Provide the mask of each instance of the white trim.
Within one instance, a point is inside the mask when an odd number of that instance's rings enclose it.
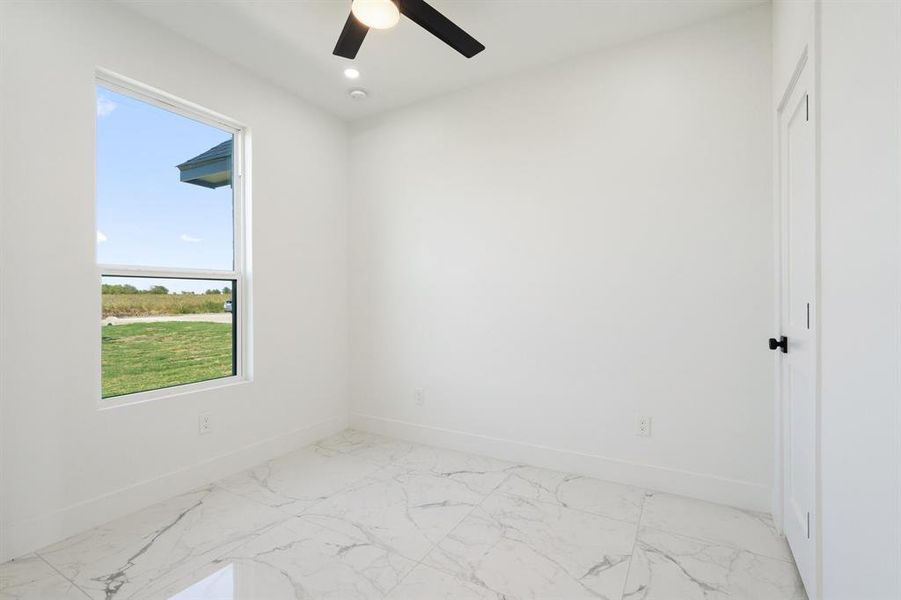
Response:
[[[277,435],[172,472],[88,499],[51,513],[0,526],[2,543],[0,550],[0,562],[29,553],[90,528],[126,515],[176,495],[184,493],[312,443],[346,428],[346,416],[332,417],[287,433]]]
[[[123,265],[98,264],[99,275],[104,276],[131,277],[165,278],[182,279],[221,280],[236,280],[240,275],[239,271],[229,270],[208,270],[184,268],[171,268],[163,267]]]
[[[176,385],[103,398],[99,401],[98,410],[104,410],[169,398],[172,398],[204,391],[214,390],[249,383],[251,382],[247,377],[240,375],[218,378],[180,385]]]
[[[214,127],[225,129],[236,134],[249,128],[241,122],[159,89],[104,68],[98,67],[95,73],[96,82],[116,92],[133,97],[163,109]]]
[[[797,62],[789,82],[784,90],[776,109],[777,113],[781,113],[790,99],[793,91],[804,71],[809,59],[809,47],[805,45]]]
[[[687,496],[755,511],[769,513],[771,489],[765,485],[725,478],[710,474],[698,473],[600,456],[572,450],[549,447],[531,443],[436,427],[355,412],[351,412],[350,423],[354,428],[426,444],[435,445],[540,467],[576,473],[649,489]]]
[[[813,528],[816,541],[815,564],[815,590],[806,590],[810,600],[817,600],[823,597],[823,552],[822,521],[819,517],[822,513],[822,424],[822,322],[820,309],[822,294],[822,234],[821,189],[821,121],[820,117],[821,63],[821,20],[822,0],[815,0],[813,9],[813,22],[809,24],[808,38],[814,50],[812,54],[810,86],[813,92],[814,157],[814,189],[816,210],[815,237],[816,250],[815,267],[815,303],[818,308],[815,312],[816,350],[816,432],[815,454],[816,468],[816,498],[814,510]]]
[[[97,263],[98,280],[104,276],[223,280],[234,281],[234,296],[237,300],[235,316],[236,356],[235,375],[229,377],[123,395],[105,399],[102,396],[102,377],[99,364],[96,380],[96,394],[99,409],[121,406],[252,381],[252,345],[251,340],[252,290],[249,279],[250,263],[250,165],[249,161],[250,135],[249,128],[235,120],[178,97],[103,68],[96,68],[95,78],[96,84],[182,116],[225,131],[233,136],[232,170],[233,232],[233,264],[231,270],[219,270],[107,264]]]
[[[238,324],[236,343],[238,350],[236,374],[244,379],[253,380],[250,370],[252,347],[250,333],[252,289],[249,283],[248,273],[250,268],[249,255],[250,234],[248,230],[250,219],[250,195],[249,179],[250,168],[248,160],[250,139],[250,132],[246,127],[234,133],[233,150],[233,171],[232,184],[234,201],[233,206],[233,233],[234,255],[233,269],[241,274],[236,279],[236,289],[234,295],[237,299],[237,312],[233,313],[237,318]]]

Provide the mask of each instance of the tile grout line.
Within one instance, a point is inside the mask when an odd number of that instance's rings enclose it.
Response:
[[[158,577],[152,578],[131,592],[129,597],[148,591],[152,591],[161,584],[166,585],[176,582],[181,578],[190,575],[196,570],[215,563],[247,546],[261,536],[273,529],[282,525],[289,519],[285,517],[256,528],[246,534],[246,539],[240,539],[226,545],[221,551],[211,550],[209,557],[205,559],[204,564],[200,564],[183,572],[179,571],[180,566],[174,566],[168,569]],[[213,483],[203,487],[209,489],[204,497],[218,490],[224,492],[233,497],[254,503],[252,499],[231,492],[213,482]],[[203,488],[197,488],[188,493],[194,493]],[[273,507],[267,507],[278,512],[285,514]]]
[[[796,565],[794,558],[789,547],[789,555],[787,558],[764,553],[750,549],[735,542],[692,535],[682,532],[673,530],[664,526],[655,525],[645,527],[666,534],[690,540],[707,545],[719,546],[739,551],[748,553],[761,558],[783,562]],[[732,509],[745,514],[749,514],[753,516],[754,512],[723,504],[712,503],[701,500],[697,501],[717,506]],[[658,492],[649,490],[649,496],[661,495],[672,496],[694,500],[694,499],[664,492]],[[787,547],[787,541],[783,535],[775,535],[775,537],[785,542]],[[644,502],[642,508],[642,518],[644,513]]]
[[[338,455],[355,459],[377,467],[371,474],[365,475],[353,480],[344,486],[333,492],[327,497],[321,498],[317,500],[309,506],[304,508],[300,514],[289,513],[279,507],[272,507],[258,500],[247,498],[279,511],[289,516],[277,524],[283,524],[290,520],[295,518],[304,519],[307,523],[334,533],[343,534],[344,532],[328,524],[310,520],[309,517],[317,516],[308,512],[313,509],[333,496],[340,494],[350,489],[359,483],[365,480],[374,478],[377,474],[382,473],[395,466],[395,459],[387,463],[383,463],[375,460],[355,455],[349,452],[335,451],[337,456]],[[433,543],[423,557],[417,561],[400,552],[395,549],[391,548],[390,552],[413,563],[413,568],[419,565],[424,559],[434,548],[435,544]],[[414,447],[421,447],[432,448],[431,446],[400,440]],[[392,590],[409,575],[409,571],[395,585],[390,588],[386,594]],[[411,472],[415,469],[408,469],[404,468],[405,471]],[[307,447],[312,447],[317,446],[317,442]],[[406,454],[413,451],[416,448],[411,448]],[[466,515],[467,517],[472,511]]]
[[[313,503],[306,507],[299,513],[292,513],[279,506],[274,506],[256,498],[239,493],[220,485],[221,481],[281,458],[293,453],[318,447],[316,442],[281,455],[215,481],[210,484],[232,495],[278,511],[290,518],[300,517],[308,510],[328,499],[328,497],[317,498]],[[367,464],[379,467],[370,474],[362,476],[351,481],[329,495],[329,497],[343,492],[360,482],[381,472],[388,468],[391,464],[381,464],[376,461],[370,460],[339,451],[335,451],[338,455],[356,459]],[[325,456],[325,458],[333,458],[333,456]]]
[[[416,567],[420,566],[430,553],[466,519],[478,508],[483,504],[486,499],[498,490],[513,474],[508,474],[488,492],[457,522],[452,526],[446,534],[431,544],[427,551],[417,560],[412,559],[402,553],[394,551],[398,556],[411,561],[413,565],[410,570],[393,585],[384,592],[384,596],[388,595],[408,577]],[[339,494],[357,483],[371,477],[377,473],[381,473],[394,466],[393,462],[386,464],[381,464],[375,461],[360,457],[360,460],[380,466],[372,475],[364,476],[343,487],[333,494]],[[292,516],[299,518],[305,516],[306,512],[327,499],[323,498],[305,509],[301,514]],[[401,440],[413,446],[440,450],[442,448]],[[340,532],[328,525],[310,521],[315,525],[336,532]],[[412,472],[417,469],[403,469],[408,472]],[[338,452],[345,456],[353,456],[347,453]],[[456,577],[455,573],[447,573]],[[462,453],[471,456],[480,456]],[[445,571],[438,569],[441,573]]]
[[[623,583],[623,588],[620,595],[620,600],[624,600],[627,586],[628,586],[629,578],[636,553],[638,540],[642,525],[642,521],[644,514],[645,504],[649,495],[650,494],[646,491],[642,498],[639,517],[636,523],[636,531],[632,549]]]
[[[673,531],[666,527],[644,526],[642,521],[647,513],[650,517],[648,501],[658,492],[641,488],[642,494],[637,521],[620,519],[544,499],[535,498],[502,489],[504,485],[516,476],[515,467],[529,466],[482,455],[383,436],[378,436],[388,440],[402,442],[410,447],[397,458],[389,452],[386,462],[369,457],[365,451],[361,455],[353,454],[356,448],[346,451],[323,448],[318,445],[323,439],[280,456],[286,456],[294,452],[306,450],[322,450],[324,458],[346,457],[375,467],[370,473],[356,477],[335,491],[316,499],[299,513],[289,511],[285,508],[268,504],[262,500],[236,492],[219,484],[231,475],[185,493],[191,493],[201,490],[205,487],[226,492],[227,496],[241,499],[262,507],[275,510],[283,518],[249,531],[246,539],[219,553],[213,552],[212,560],[217,560],[243,548],[261,535],[294,519],[315,516],[310,513],[330,498],[344,493],[367,480],[390,474],[393,467],[409,473],[421,471],[416,467],[406,467],[397,464],[418,448],[452,452],[471,457],[495,460],[511,465],[496,472],[506,475],[486,493],[456,522],[442,535],[432,542],[418,560],[413,560],[399,552],[392,552],[410,561],[412,565],[410,569],[382,594],[388,596],[409,577],[412,572],[422,565],[458,579],[461,573],[425,563],[426,559],[490,498],[506,497],[564,509],[587,515],[611,520],[635,526],[635,535],[621,594],[620,600],[625,597],[638,546],[641,529],[645,528],[704,544],[729,548],[765,559],[786,563],[795,564],[790,555],[786,559],[754,551],[733,542],[704,538]],[[39,551],[34,551],[35,556],[87,598],[92,597],[89,593],[47,560]],[[338,529],[307,519],[303,519],[318,528],[341,533]],[[734,509],[752,516],[759,514],[727,505],[717,505]],[[281,457],[276,457],[249,468],[254,469]],[[597,479],[598,481],[615,485],[628,485]],[[152,582],[148,582],[140,591],[148,589]],[[164,504],[173,498],[168,498],[156,504]],[[372,447],[377,448],[380,444],[375,443]]]
[[[644,497],[648,494],[666,493],[642,487],[568,471],[559,471],[542,467],[538,467],[528,463],[515,462],[483,454],[479,454],[438,446],[414,442],[400,438],[394,438],[386,436],[381,436],[388,439],[401,441],[419,447],[451,452],[468,456],[497,461],[511,464],[504,471],[513,468],[528,468],[545,471],[549,471],[596,481],[606,484],[628,488],[642,492],[642,508],[644,503]],[[550,501],[539,498],[535,498],[509,491],[498,491],[502,485],[516,474],[511,472],[487,495],[497,492],[505,496],[519,498],[525,500],[532,500],[547,505],[555,506],[572,510],[589,515],[618,521],[631,525],[635,523],[631,520],[616,517]],[[735,508],[728,505],[723,505],[731,508]]]
[[[669,529],[657,526],[643,526],[648,529],[675,537],[681,538],[705,545],[716,546],[750,554],[760,558],[794,565],[796,564],[793,558],[782,558],[755,551],[731,542],[720,540],[716,540],[689,535]]]
[[[476,510],[481,507],[485,500],[497,491],[513,474],[509,472],[503,479],[481,498],[479,502],[448,530],[448,532],[436,541],[432,543],[430,547],[416,563],[386,594],[386,596],[401,584],[418,566],[422,565],[427,557],[462,523]],[[458,573],[449,573],[439,568],[428,565],[424,565],[438,571],[458,578]],[[470,455],[474,457],[479,455]]]
[[[515,474],[509,471],[506,476],[486,494],[482,497],[478,504],[474,505],[472,509],[450,528],[446,534],[433,543],[420,559],[412,562],[414,563],[410,570],[385,592],[385,596],[389,595],[392,591],[400,585],[418,566],[422,565],[427,557],[464,521],[490,497],[496,494],[513,499],[519,499],[528,501],[533,499],[512,492],[507,492],[499,491],[502,486]],[[570,510],[590,516],[613,520],[622,523],[636,526],[636,542],[637,540],[637,532],[640,527],[640,521],[643,510],[645,499],[650,490],[642,488],[635,488],[642,491],[642,498],[640,511],[638,520],[634,522],[602,514],[595,513],[574,507],[562,506],[560,504],[538,499],[533,500],[543,505],[553,506]],[[443,448],[416,443],[405,440],[400,440],[406,443],[416,446],[438,450],[447,450]],[[446,571],[443,569],[426,565],[439,571],[456,578],[459,578],[459,573]],[[375,473],[382,472],[393,466],[391,464],[380,465],[380,467]],[[512,468],[526,466],[530,465],[519,463],[511,463],[511,466],[504,469],[506,471]],[[465,452],[460,452],[460,454],[483,458],[493,458]],[[322,499],[304,510],[304,513],[296,516],[301,516],[325,499]],[[363,480],[372,475],[361,478],[350,484],[338,492],[342,491],[350,487],[359,481]],[[615,482],[609,482],[605,480],[597,480],[606,483],[610,483],[614,485],[626,485]],[[328,529],[333,529],[324,523],[319,525]],[[370,461],[362,457],[358,457],[364,460],[377,464],[376,461]],[[338,451],[341,454],[347,456],[353,456],[352,455]],[[398,553],[401,556],[410,559],[402,554]],[[633,541],[633,555],[635,544]],[[405,469],[409,471],[416,469]],[[630,567],[631,565],[631,555],[630,557]]]
[[[429,549],[423,555],[401,579],[385,593],[385,598],[404,581],[418,566],[422,565],[426,558],[455,530],[474,512],[513,475],[509,473],[489,492],[483,496],[481,500],[456,523],[450,528],[446,534],[433,543]],[[442,569],[428,565],[425,566],[459,579],[459,573],[450,573]]]
[[[501,491],[496,489],[491,492],[513,499],[518,499],[528,501],[533,501],[542,505],[551,506],[572,511],[592,517],[611,520],[630,525],[638,524],[638,520],[632,520],[610,516],[611,515],[590,511],[580,508],[555,502],[530,497],[525,495],[507,491]],[[641,504],[642,508],[644,503],[644,495],[647,491],[642,489],[643,494]]]
[[[478,454],[446,447],[428,444],[371,432],[361,429],[348,428],[348,430],[360,432],[390,440],[399,441],[421,447],[452,452],[469,456],[510,463],[514,467],[523,467],[575,476],[617,486],[636,489],[643,492],[640,515],[643,515],[645,500],[648,496],[663,495],[687,499],[699,502],[732,509],[752,516],[761,515],[772,518],[769,513],[741,508],[733,505],[720,503],[620,482],[608,479],[604,479],[571,471],[563,471],[537,466],[527,463],[517,463],[485,454]],[[710,543],[748,552],[766,558],[794,563],[794,559],[786,559],[748,550],[744,547],[728,542],[692,536],[659,527],[648,527],[663,532],[688,538],[698,541]],[[576,507],[560,504],[538,498],[532,498],[515,492],[501,491],[500,494],[560,507],[590,515],[614,520],[629,524],[634,524],[631,520],[614,517],[607,514],[593,512]],[[502,482],[491,491],[488,495],[495,493],[514,474],[510,473]],[[778,538],[785,539],[783,535],[779,535]]]
[[[213,556],[211,562],[220,560],[232,553],[238,552],[261,536],[278,527],[285,527],[288,522],[294,519],[303,517],[306,512],[329,498],[327,497],[318,499],[299,514],[289,512],[280,507],[270,505],[258,499],[243,495],[219,485],[220,478],[207,486],[224,492],[233,497],[242,499],[279,512],[284,517],[272,523],[259,527],[248,534],[248,538],[235,546]],[[378,466],[371,475],[365,475],[355,479],[332,493],[329,497],[343,492],[360,482],[387,469],[392,464],[384,464],[354,456],[345,452],[336,451],[335,456],[354,457],[365,463]],[[253,466],[246,471],[297,451],[318,447],[317,442]],[[342,533],[326,525],[308,520],[304,520],[315,527],[336,533]],[[150,582],[137,592],[143,591],[154,584]],[[78,590],[87,595],[79,586]],[[399,556],[406,558],[402,554],[398,553]],[[240,472],[226,477],[230,477]],[[78,585],[68,580],[74,585]]]
[[[570,510],[590,516],[609,519],[635,526],[635,536],[621,595],[621,600],[625,595],[642,527],[701,543],[724,547],[753,555],[765,560],[793,564],[792,560],[753,551],[744,546],[729,541],[700,538],[663,528],[643,525],[648,500],[652,495],[662,494],[671,495],[664,492],[641,488],[642,494],[638,519],[634,521],[622,519],[552,502],[544,499],[534,498],[500,489],[514,474],[510,473],[470,511],[446,534],[432,545],[431,549],[419,560],[403,578],[389,590],[389,594],[403,582],[417,566],[424,565],[450,576],[459,579],[460,573],[424,563],[431,552],[451,535],[455,529],[491,496],[503,496],[513,499],[519,499]],[[754,515],[757,514],[729,505],[718,505]],[[616,485],[629,485],[607,480],[597,480]],[[472,456],[482,456],[468,453]]]
[[[176,497],[186,494],[190,494],[206,488],[210,491],[217,490],[225,493],[229,496],[253,503],[260,506],[274,510],[284,517],[248,532],[247,539],[238,542],[234,547],[226,549],[219,553],[215,553],[211,560],[215,561],[246,546],[257,538],[270,530],[283,525],[294,518],[300,517],[303,513],[299,514],[292,513],[280,507],[270,505],[258,499],[243,495],[227,488],[219,483],[223,480],[243,472],[242,470],[188,491],[163,500],[152,505],[163,504]],[[56,573],[87,597],[93,597],[74,581],[65,575],[45,558],[39,551],[34,551],[35,555]],[[294,452],[317,447],[318,442],[316,442],[252,466],[244,470],[250,470]],[[355,479],[332,494],[341,493],[361,481],[372,475],[367,475]],[[389,465],[384,465],[360,458],[361,462],[375,465],[379,467],[373,471],[373,475],[385,470]],[[328,498],[320,498],[303,510],[305,512]],[[335,453],[344,456],[353,456],[348,453],[337,451]],[[136,591],[140,591],[153,584],[152,580],[146,586]]]
[[[795,564],[794,558],[789,547],[789,557],[776,556],[749,549],[745,546],[730,541],[693,535],[671,529],[665,526],[654,525],[645,527],[656,531],[706,544],[723,547],[748,553],[762,558]],[[687,499],[720,507],[724,507],[751,516],[758,514],[769,516],[764,513],[757,513],[729,505],[710,502],[680,495],[649,490],[651,496],[660,495]],[[784,535],[774,533],[773,538],[781,540],[787,545],[787,541]]]
[[[370,474],[362,476],[354,480],[325,497],[317,500],[309,506],[304,508],[299,514],[291,514],[291,518],[300,518],[314,516],[307,513],[312,509],[329,499],[350,489],[359,483],[367,479],[370,479],[383,472],[394,465],[393,463],[381,464],[376,461],[357,457],[360,461],[380,467]],[[344,533],[339,530],[328,525],[312,521],[307,521],[336,533]],[[400,556],[409,560],[413,560],[399,552],[395,552]],[[353,456],[346,453],[340,453],[344,456]],[[285,510],[281,512],[288,514]],[[278,507],[277,510],[282,510]]]
[[[339,450],[330,451],[319,446],[321,440],[257,464],[246,469],[216,480],[183,493],[188,494],[205,489],[210,492],[217,490],[223,492],[228,496],[250,502],[256,505],[274,510],[284,517],[255,529],[247,533],[247,539],[240,541],[234,546],[214,554],[211,560],[218,560],[246,546],[263,534],[285,524],[293,519],[301,517],[311,509],[325,501],[328,497],[319,498],[299,514],[287,511],[281,507],[270,505],[261,500],[231,490],[220,484],[222,481],[244,471],[253,469],[294,452],[311,449],[320,449],[326,452],[334,452],[324,457],[342,456],[355,459],[377,467],[372,473],[354,479],[328,496],[339,494],[351,488],[358,483],[385,471],[393,466],[392,462],[384,463]],[[34,551],[34,555],[52,570],[86,597],[91,598],[90,594],[81,587],[76,582],[65,575],[45,558],[39,551]],[[433,543],[420,561],[412,561],[416,567],[437,544]],[[312,524],[327,530],[337,531],[328,526],[309,521]],[[417,446],[430,447],[406,441],[412,448]],[[154,504],[163,504],[173,498],[168,498]],[[154,583],[149,582],[142,590]],[[178,493],[175,497],[183,495]],[[404,556],[398,552],[398,556]]]
[[[90,599],[92,597],[74,581],[68,577],[53,565],[44,557],[35,551],[35,555],[56,573],[69,583],[82,594],[86,597]]]

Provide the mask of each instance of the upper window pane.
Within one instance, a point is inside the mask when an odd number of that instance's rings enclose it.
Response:
[[[227,270],[234,269],[234,206],[232,184],[232,133],[157,107],[97,85],[97,257],[100,264]]]

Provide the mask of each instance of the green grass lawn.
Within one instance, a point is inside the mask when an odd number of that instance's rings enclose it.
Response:
[[[232,328],[231,324],[200,322],[161,322],[157,323],[139,323],[101,327],[102,341],[102,397],[107,397],[224,377],[232,375]]]

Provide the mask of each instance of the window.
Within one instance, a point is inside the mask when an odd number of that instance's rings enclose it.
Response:
[[[227,120],[144,87],[102,73],[96,87],[96,156],[97,258],[102,302],[101,331],[101,399],[137,394],[145,397],[172,393],[169,387],[188,386],[177,391],[207,387],[244,378],[245,303],[243,212],[243,129]]]

